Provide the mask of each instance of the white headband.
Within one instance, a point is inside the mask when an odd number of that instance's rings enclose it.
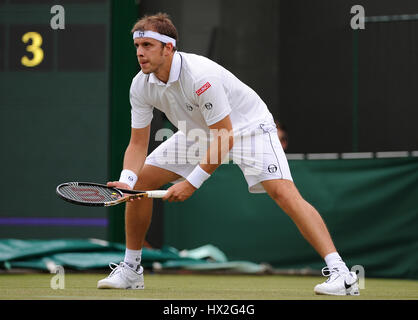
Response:
[[[174,48],[176,45],[176,40],[166,35],[161,34],[157,32],[147,30],[145,31],[135,31],[133,34],[133,39],[138,38],[142,38],[146,37],[155,39],[164,43],[172,43]]]

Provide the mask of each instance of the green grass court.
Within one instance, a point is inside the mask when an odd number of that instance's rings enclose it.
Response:
[[[85,273],[71,273],[65,274],[65,289],[51,289],[50,282],[54,274],[38,273],[34,274],[0,274],[0,300],[133,300],[184,300],[321,300],[327,299],[334,300],[348,299],[353,300],[418,300],[418,281],[394,279],[365,279],[365,289],[361,290],[361,296],[348,296],[340,297],[320,296],[313,294],[313,287],[317,284],[324,281],[325,277],[303,276],[259,275],[215,275],[189,274],[185,275],[161,274],[145,274],[145,290],[96,290],[96,282],[108,274],[102,273],[89,274]]]

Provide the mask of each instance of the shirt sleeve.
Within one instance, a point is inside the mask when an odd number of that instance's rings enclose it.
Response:
[[[211,76],[213,77],[204,78],[201,80],[196,82],[195,87],[195,93],[197,96],[197,101],[200,110],[205,120],[207,125],[209,126],[221,120],[231,113],[231,107],[221,79],[219,77],[215,77]]]
[[[131,87],[130,92],[131,115],[131,128],[143,128],[150,124],[153,117],[153,106],[149,105],[150,104],[145,103],[141,97],[137,95]]]

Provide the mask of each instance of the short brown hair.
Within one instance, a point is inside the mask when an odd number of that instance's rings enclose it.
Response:
[[[145,30],[155,31],[161,34],[166,35],[178,41],[178,34],[176,28],[172,22],[168,14],[160,12],[154,15],[146,15],[137,21],[130,32],[134,33],[136,31],[147,31]],[[173,49],[176,50],[176,48]]]

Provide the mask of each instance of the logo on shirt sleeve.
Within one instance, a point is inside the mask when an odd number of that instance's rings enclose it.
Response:
[[[210,83],[208,82],[204,84],[201,88],[196,91],[196,94],[199,96],[203,93],[209,88],[211,87]]]

